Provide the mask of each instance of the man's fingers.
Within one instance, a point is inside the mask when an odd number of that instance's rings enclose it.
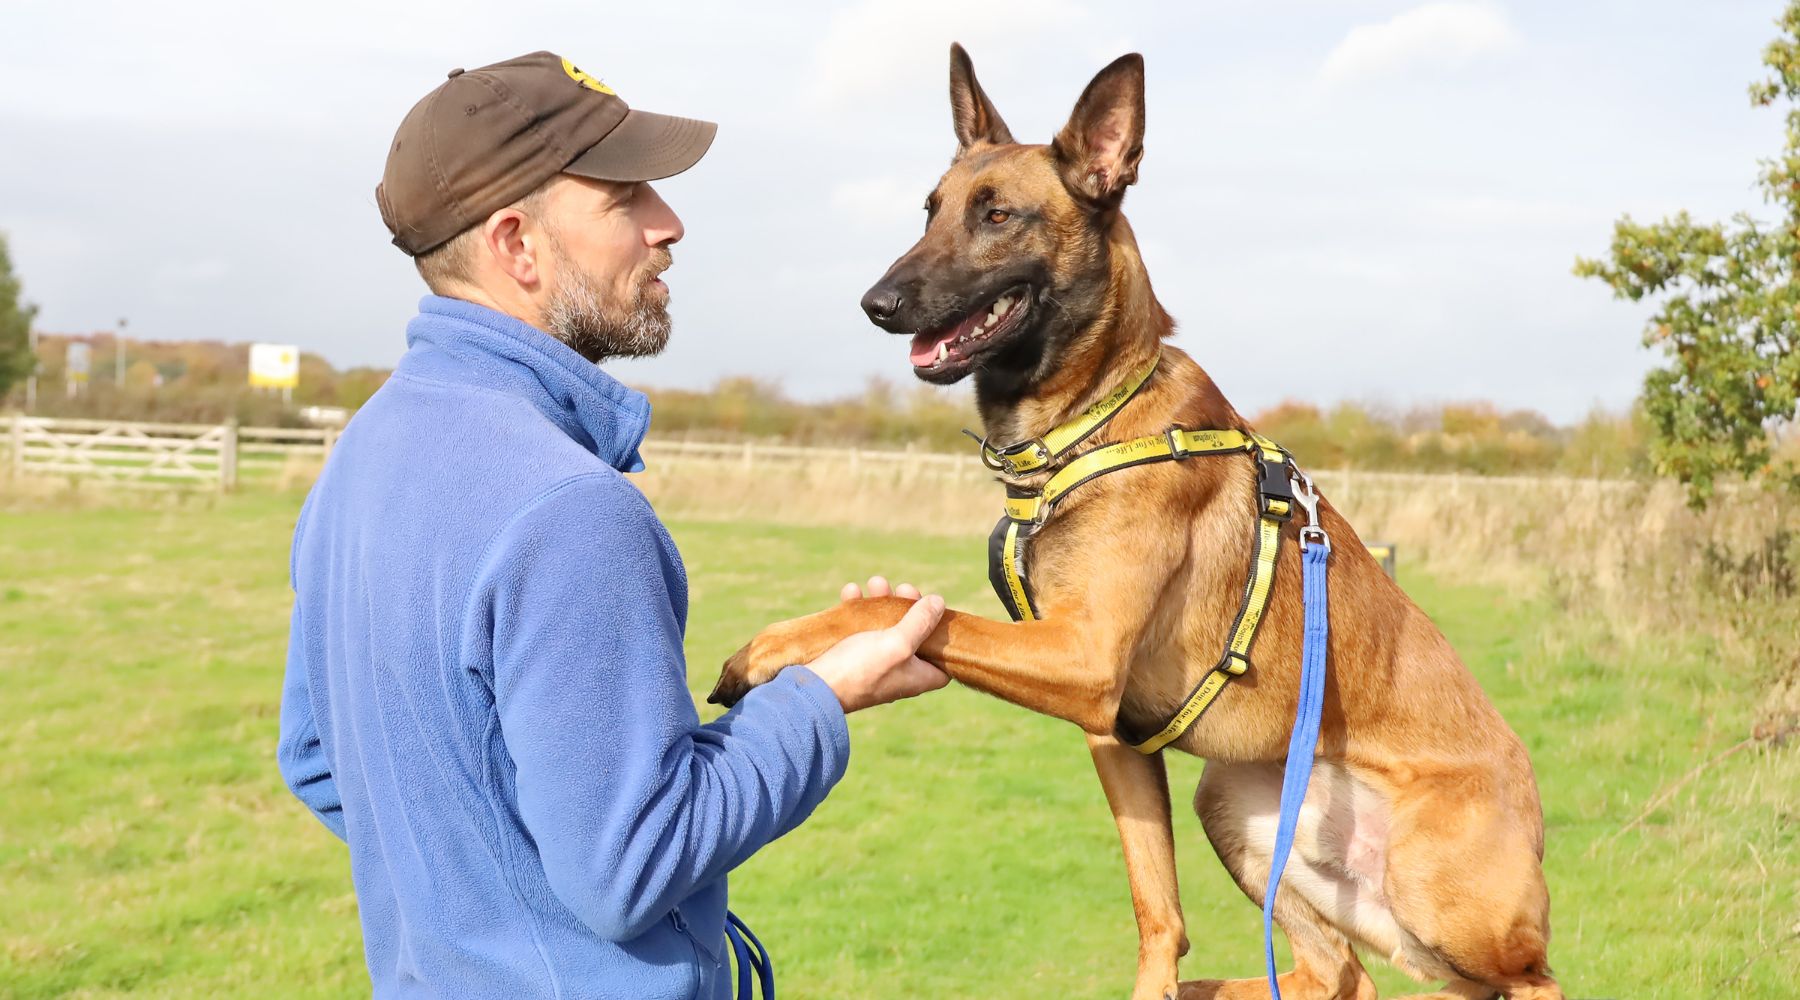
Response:
[[[945,609],[945,604],[942,596],[930,595],[916,600],[901,619],[890,631],[904,642],[909,652],[916,651],[935,628]]]
[[[894,588],[886,578],[878,575],[870,578],[865,588],[853,583],[847,583],[840,589],[840,602],[847,602],[864,598],[881,598],[891,596],[896,596],[909,600],[917,601],[921,596],[921,592],[912,584],[904,583]]]
[[[914,655],[905,668],[909,676],[918,680],[918,690],[923,691],[934,690],[948,684],[951,678],[942,668]]]
[[[950,679],[949,675],[936,666],[916,656],[911,656],[889,675],[886,682],[888,700],[913,697],[926,692],[939,689],[947,685]]]

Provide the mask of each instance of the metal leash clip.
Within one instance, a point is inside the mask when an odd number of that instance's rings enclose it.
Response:
[[[1300,529],[1300,539],[1303,551],[1309,542],[1323,544],[1327,553],[1331,552],[1331,543],[1318,514],[1319,494],[1313,482],[1306,473],[1295,465],[1290,467],[1292,480],[1295,486],[1295,499],[1306,515],[1306,525]]]

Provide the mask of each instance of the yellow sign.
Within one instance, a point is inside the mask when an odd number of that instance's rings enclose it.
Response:
[[[569,77],[587,88],[603,94],[617,96],[616,92],[602,82],[574,66],[569,59],[564,58],[560,61],[565,72]]]
[[[68,345],[65,367],[67,379],[73,383],[86,383],[89,379],[91,364],[91,346],[84,342],[73,342]]]
[[[299,349],[295,346],[258,343],[250,346],[249,383],[252,387],[267,388],[295,388],[298,384]]]

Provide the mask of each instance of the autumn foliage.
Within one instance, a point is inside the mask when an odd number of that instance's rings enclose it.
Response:
[[[388,371],[364,367],[340,371],[316,354],[301,352],[299,386],[286,403],[278,393],[248,387],[248,344],[213,341],[124,341],[124,384],[117,383],[117,340],[112,332],[77,336],[41,334],[38,349],[40,364],[37,412],[42,415],[118,419],[159,422],[218,422],[234,417],[244,424],[279,426],[299,424],[298,407],[320,405],[358,408],[385,382]],[[91,373],[73,396],[68,393],[68,345],[78,341],[89,344]],[[14,390],[11,403],[22,406],[21,392]]]

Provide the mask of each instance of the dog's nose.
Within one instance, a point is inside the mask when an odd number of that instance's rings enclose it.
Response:
[[[884,324],[892,320],[899,312],[902,300],[898,288],[886,285],[877,285],[869,290],[861,299],[861,306],[870,319],[878,324]]]

